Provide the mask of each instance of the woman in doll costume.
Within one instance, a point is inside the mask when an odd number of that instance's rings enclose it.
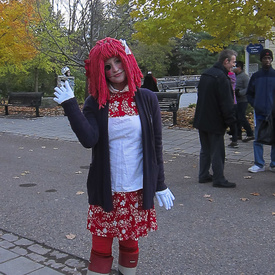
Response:
[[[155,194],[160,206],[164,205],[167,210],[173,206],[174,196],[164,183],[164,174],[162,150],[162,133],[161,116],[157,98],[155,94],[149,90],[140,88],[142,74],[132,53],[125,41],[107,37],[97,42],[90,52],[89,59],[85,61],[86,75],[88,79],[90,96],[86,99],[82,112],[79,108],[73,93],[67,81],[65,87],[55,88],[55,101],[62,105],[69,119],[72,128],[84,148],[93,148],[92,161],[88,175],[87,184],[89,205],[87,228],[92,234],[92,246],[87,275],[110,274],[112,265],[112,246],[113,238],[117,236],[119,243],[119,274],[128,275],[136,274],[139,253],[138,242],[139,237],[147,236],[148,232],[157,230],[156,212],[154,206]]]

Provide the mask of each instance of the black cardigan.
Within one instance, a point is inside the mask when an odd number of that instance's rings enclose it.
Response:
[[[106,212],[110,212],[113,208],[111,185],[110,165],[109,154],[108,127],[108,116],[109,106],[108,101],[104,108],[99,109],[98,102],[90,96],[86,99],[82,113],[79,108],[75,98],[70,99],[62,103],[65,112],[68,117],[72,128],[82,145],[86,148],[93,148],[92,161],[89,172],[87,182],[88,196],[89,204],[101,206]],[[158,101],[156,95],[148,89],[140,88],[135,94],[135,98],[141,122],[142,132],[143,156],[143,209],[149,209],[153,207],[154,203],[153,199],[156,191],[160,191],[167,188],[164,182],[164,174],[162,148],[162,131],[161,116]]]

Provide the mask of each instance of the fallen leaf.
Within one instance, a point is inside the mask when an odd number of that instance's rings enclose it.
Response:
[[[260,194],[256,192],[252,192],[254,193],[250,193],[250,195],[257,196],[261,195]]]
[[[190,179],[192,177],[188,176],[184,176],[185,179]]]
[[[275,212],[272,212],[272,215],[275,216]]]
[[[70,240],[72,240],[77,236],[71,233],[67,235],[66,234],[66,238]]]
[[[55,147],[54,149],[53,147],[53,150],[57,150],[59,149]]]
[[[77,191],[76,195],[81,195],[85,193],[82,191]]]
[[[213,198],[209,198],[208,201],[213,202],[215,200]]]
[[[206,194],[202,197],[206,198],[210,198],[212,196],[207,194]]]
[[[45,149],[47,147],[45,146],[41,146],[42,149]]]
[[[30,149],[29,152],[33,152],[33,149]]]
[[[23,147],[19,147],[20,150],[23,150],[25,148]]]
[[[181,206],[183,206],[183,204],[178,204]]]
[[[239,151],[235,151],[234,154],[240,154],[240,152]]]
[[[250,199],[246,198],[241,198],[242,201],[248,201]]]
[[[15,179],[19,179],[19,177],[17,176],[12,177]]]
[[[275,193],[271,194],[274,196],[275,196]]]
[[[251,176],[244,176],[244,179],[251,179],[253,177]]]
[[[76,172],[74,173],[76,174],[82,174],[82,171],[78,171]]]

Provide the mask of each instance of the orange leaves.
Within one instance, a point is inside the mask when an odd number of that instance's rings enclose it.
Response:
[[[256,192],[252,192],[251,194],[250,192],[250,195],[255,196],[260,196],[260,193]],[[244,202],[246,201],[250,201],[249,200],[248,198],[243,198],[245,197],[239,199]]]
[[[254,193],[250,193],[250,195],[256,196],[260,196],[261,195],[257,192],[252,192]]]
[[[0,2],[0,12],[1,16],[0,21],[0,65],[7,63],[16,65],[26,60],[33,58],[36,54],[36,50],[33,44],[34,37],[33,36],[30,27],[39,20],[35,15],[34,5],[35,1],[33,0],[24,0],[20,1],[10,1]]]

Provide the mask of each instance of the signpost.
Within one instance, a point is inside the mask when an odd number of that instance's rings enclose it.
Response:
[[[250,43],[246,48],[247,52],[250,54],[259,54],[263,49],[263,45],[261,44],[254,44]]]
[[[250,43],[246,48],[245,53],[245,71],[249,76],[249,56],[250,54],[254,55],[256,54],[260,54],[260,53],[263,49],[264,48],[262,44],[259,44],[264,42],[265,44],[265,49],[266,47],[267,49],[266,44],[268,40],[262,41],[259,40],[260,43],[254,44]]]

